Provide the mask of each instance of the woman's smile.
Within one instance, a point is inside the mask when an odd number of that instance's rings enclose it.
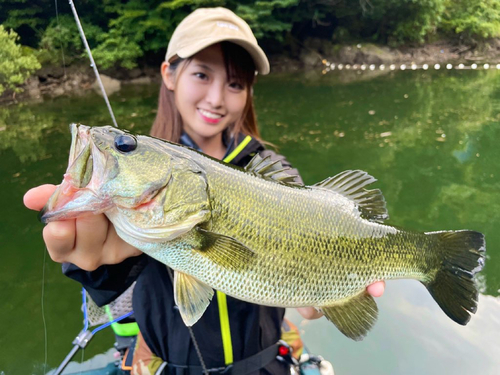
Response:
[[[198,107],[198,111],[202,119],[207,122],[211,124],[216,124],[220,122],[220,121],[224,116],[220,114],[203,109],[199,108]]]

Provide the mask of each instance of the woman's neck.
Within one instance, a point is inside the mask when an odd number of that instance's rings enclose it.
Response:
[[[210,156],[221,160],[224,156],[227,149],[223,142],[222,133],[221,133],[216,136],[209,138],[202,137],[195,134],[188,134],[191,138],[198,146],[204,153]]]

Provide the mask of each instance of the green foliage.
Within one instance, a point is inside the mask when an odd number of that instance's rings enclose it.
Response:
[[[0,26],[0,96],[5,90],[10,89],[17,93],[22,90],[16,86],[23,84],[28,77],[35,71],[41,67],[38,61],[31,50],[24,48],[17,43],[18,39],[18,35],[13,30],[7,31],[2,24]]]
[[[92,50],[97,64],[105,68],[119,65],[127,68],[131,68],[137,65],[137,60],[148,52],[156,53],[163,52],[166,48],[169,39],[177,24],[190,12],[191,8],[185,10],[176,8],[192,2],[186,1],[169,2],[132,0],[127,2],[123,2],[119,0],[106,0],[104,9],[109,19],[107,30],[99,36],[97,46]]]
[[[131,69],[135,67],[137,58],[143,55],[143,51],[138,44],[122,35],[117,34],[116,32],[111,32],[113,33],[103,35],[103,42],[98,45],[93,51],[93,56],[96,63],[99,62],[99,66],[106,69],[111,67],[117,64],[125,68]]]
[[[265,49],[269,51],[278,52],[285,50],[296,51],[310,36],[336,42],[367,40],[391,44],[418,43],[430,40],[439,32],[476,40],[500,36],[500,0],[273,0],[127,0],[87,0],[76,4],[82,24],[98,65],[106,68],[115,66],[134,67],[141,58],[157,58],[165,49],[176,26],[184,17],[197,8],[221,6],[232,10],[246,20]],[[69,6],[64,2],[49,0],[40,0],[33,2],[26,0],[0,0],[0,24],[18,31],[22,44],[39,49],[38,58],[44,64],[61,64],[63,56],[66,63],[87,58]]]
[[[127,45],[134,45],[138,47],[143,51],[151,51],[156,52],[165,48],[167,42],[166,35],[173,32],[172,22],[178,23],[182,18],[177,20],[172,11],[161,7],[162,3],[157,1],[145,2],[138,0],[132,0],[123,4],[113,0],[108,3],[114,2],[115,4],[107,6],[106,10],[110,17],[109,27],[108,35],[115,39],[119,37],[127,41]]]
[[[485,39],[500,36],[500,0],[448,0],[441,27],[444,31],[453,34],[457,34],[466,39]]]
[[[283,42],[285,34],[291,31],[293,26],[292,19],[288,17],[284,17],[284,12],[289,11],[297,6],[299,2],[298,0],[277,0],[273,1],[257,1],[246,4],[242,2],[235,7],[235,12],[249,24],[255,34],[256,38],[261,39],[266,38],[278,41]]]
[[[15,9],[11,9],[8,13],[9,16],[5,23],[5,26],[11,28],[17,28],[23,25],[26,25],[33,29],[43,26],[44,23],[40,16],[41,10],[40,6],[34,6],[30,8]]]
[[[207,7],[226,6],[226,1],[224,0],[174,0],[170,1],[164,2],[160,5],[161,8],[174,10],[183,8],[187,6],[191,8]]]
[[[375,38],[384,41],[391,41],[397,44],[408,42],[424,42],[427,37],[435,32],[441,20],[441,16],[445,8],[445,0],[374,0],[370,2],[368,7],[364,8],[363,16],[369,24],[376,25]]]
[[[74,18],[69,15],[60,15],[57,19],[53,19],[44,31],[40,41],[39,47],[44,53],[42,61],[57,64],[61,64],[64,56],[65,63],[70,63],[74,60],[84,56],[85,52]],[[85,32],[86,37],[90,45],[95,45],[102,35],[102,28],[86,22],[82,22],[82,26]]]

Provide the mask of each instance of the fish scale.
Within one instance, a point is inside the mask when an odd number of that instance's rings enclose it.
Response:
[[[374,247],[362,246],[362,238],[375,238],[400,233],[392,227],[366,221],[351,214],[356,212],[355,205],[332,192],[298,188],[293,189],[253,176],[249,179],[247,174],[236,170],[222,172],[217,164],[213,169],[206,169],[213,214],[211,230],[220,234],[230,236],[244,244],[252,244],[252,250],[258,255],[255,264],[245,273],[236,274],[231,270],[226,272],[219,278],[209,278],[220,265],[208,264],[199,268],[200,273],[188,269],[182,270],[231,295],[237,294],[240,298],[251,302],[269,305],[308,306],[323,306],[362,290],[369,284],[377,280],[398,278],[413,270],[412,276],[421,278],[424,274],[413,261],[421,250],[411,249],[410,242],[404,247],[404,237],[399,238],[402,246],[394,247],[392,263],[388,251],[380,252]],[[380,267],[362,267],[368,257]],[[276,202],[276,197],[280,197],[280,205],[272,211],[265,209]],[[409,262],[397,263],[393,261],[405,255]],[[248,220],[254,224],[251,231],[245,230],[245,224]],[[354,234],[359,238],[343,240],[346,236]],[[250,286],[235,291],[235,285]],[[283,239],[282,232],[288,233],[291,237]],[[326,206],[325,201],[331,200],[332,206]],[[276,216],[288,219],[276,221]],[[330,219],[326,223],[321,217]],[[298,278],[306,282],[297,283]],[[244,194],[244,199],[236,199]],[[377,262],[377,257],[384,261]],[[356,274],[355,278],[347,277]]]
[[[236,298],[263,305],[286,307],[315,306],[347,336],[356,340],[361,340],[376,322],[378,306],[364,288],[378,280],[409,278],[422,282],[446,314],[457,323],[465,325],[477,308],[477,288],[473,277],[484,265],[485,242],[482,233],[467,230],[422,233],[404,230],[382,223],[388,216],[383,195],[378,189],[366,189],[376,180],[364,171],[345,171],[311,186],[298,185],[279,162],[257,156],[243,169],[228,165],[186,147],[144,136],[134,136],[124,131],[108,127],[96,128],[73,125],[69,165],[63,181],[42,212],[42,221],[69,219],[89,211],[106,214],[123,240],[174,269],[174,296],[184,323],[192,326],[203,314],[216,289]],[[121,150],[114,142],[119,137],[126,137],[127,150]]]

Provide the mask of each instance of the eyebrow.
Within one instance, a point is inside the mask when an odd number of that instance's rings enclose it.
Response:
[[[196,66],[200,67],[213,72],[213,69],[210,67],[208,65],[199,63],[200,64],[196,64]]]

